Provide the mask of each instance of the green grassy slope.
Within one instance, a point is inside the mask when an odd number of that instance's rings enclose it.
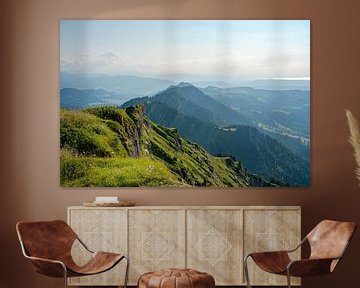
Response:
[[[143,186],[151,187],[166,186],[176,187],[187,186],[234,187],[243,186],[266,186],[271,185],[257,176],[247,173],[240,163],[229,157],[214,157],[198,145],[190,142],[179,136],[176,129],[163,127],[151,121],[144,116],[143,106],[136,106],[125,109],[120,109],[112,107],[99,107],[82,110],[71,110],[61,109],[60,134],[61,156],[61,185],[65,187],[123,187],[130,186],[134,187]]]

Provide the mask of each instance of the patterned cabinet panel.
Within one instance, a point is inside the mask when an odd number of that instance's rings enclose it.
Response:
[[[129,256],[131,260],[129,280],[129,284],[136,284],[140,275],[146,272],[151,271],[168,268],[185,268],[185,210],[177,209],[173,209],[169,210],[165,209],[130,209],[128,217],[129,225]]]
[[[191,268],[201,271],[208,272],[214,276],[217,285],[245,285],[245,279],[243,273],[243,257],[251,252],[294,248],[300,242],[301,216],[301,207],[252,206],[200,207],[152,207],[111,208],[98,208],[68,207],[68,222],[90,248],[98,250],[126,253],[130,258],[129,285],[136,285],[140,275],[147,272],[167,268]],[[87,277],[71,278],[68,284],[94,286],[122,285],[125,271],[125,261],[113,269],[103,274]],[[261,271],[250,259],[249,268],[251,284],[256,285],[277,286],[286,284],[286,277],[278,276]],[[85,263],[89,258],[89,254],[76,242],[72,251],[75,261],[80,264]],[[300,250],[292,257],[300,259]],[[293,284],[299,285],[300,281],[293,278]]]
[[[242,262],[243,257],[242,248],[242,233],[242,210],[204,209],[206,210],[187,210],[187,266],[199,271],[204,271],[213,275],[217,285],[238,285],[242,283]]]
[[[295,248],[300,242],[301,234],[300,227],[300,209],[269,209],[266,208],[262,209],[246,209],[244,212],[244,256],[252,252],[256,252],[278,250],[283,250]],[[249,271],[250,281],[252,285],[286,285],[286,277],[272,274],[264,272],[258,268],[250,258],[249,261]],[[300,249],[291,256],[294,259],[300,259],[301,255]],[[298,285],[301,283],[299,278],[292,278],[292,284]]]
[[[69,209],[68,216],[68,223],[91,250],[96,251],[103,251],[121,253],[127,253],[127,213],[126,209],[105,209]],[[121,261],[117,266],[110,271],[92,276],[79,277],[69,278],[69,285],[94,285],[98,286],[109,285],[122,285],[124,280],[125,268],[125,261]],[[89,258],[89,253],[76,241],[71,252],[76,263],[83,264],[87,262]]]

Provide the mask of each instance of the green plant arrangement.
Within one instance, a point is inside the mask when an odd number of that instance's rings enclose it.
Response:
[[[354,115],[350,111],[346,109],[346,113],[348,124],[350,131],[350,136],[348,140],[350,142],[354,149],[354,155],[357,166],[355,172],[356,176],[359,181],[359,186],[360,184],[360,132],[358,122]]]

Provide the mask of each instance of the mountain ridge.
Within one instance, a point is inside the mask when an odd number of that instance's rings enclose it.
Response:
[[[307,186],[309,183],[309,166],[307,161],[302,159],[277,141],[259,132],[256,128],[246,125],[221,126],[205,121],[201,121],[197,115],[187,114],[185,109],[180,111],[173,107],[169,106],[163,101],[156,97],[145,97],[137,99],[133,99],[129,102],[124,103],[122,107],[142,103],[145,107],[146,115],[154,121],[164,126],[177,128],[182,136],[192,141],[201,145],[213,155],[222,154],[235,156],[236,159],[241,160],[248,169],[253,173],[259,174],[269,180],[278,181],[282,185]],[[298,166],[292,164],[298,162]],[[278,155],[273,154],[276,150]]]
[[[60,74],[60,88],[91,89],[102,89],[113,92],[120,93],[128,96],[128,98],[156,93],[174,84],[174,82],[169,80],[161,79],[150,77],[123,75],[95,74],[78,74],[62,71]]]
[[[109,186],[113,187],[124,186],[209,186],[213,187],[262,186],[276,186],[256,175],[247,172],[240,162],[230,157],[215,157],[207,153],[202,147],[183,138],[179,135],[176,129],[163,127],[145,117],[143,106],[132,106],[125,109],[110,107],[96,107],[83,110],[73,110],[61,109],[60,137],[61,151],[61,186]]]
[[[203,122],[211,123],[215,125],[224,126],[236,124],[250,124],[241,114],[221,103],[215,100],[190,83],[186,82],[182,82],[177,85],[173,85],[151,97],[143,97],[132,99],[122,104],[122,107],[134,105],[140,103],[145,100],[148,101],[153,101],[160,102],[174,109],[183,114],[197,119]]]

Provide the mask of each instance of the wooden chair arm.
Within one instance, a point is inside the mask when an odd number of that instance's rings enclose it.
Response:
[[[79,237],[80,236],[76,235],[76,238],[87,251],[91,253],[96,253],[88,247]]]
[[[303,238],[299,244],[294,248],[289,250],[284,250],[289,253],[295,252],[298,248],[299,248],[307,241],[307,237]]]
[[[288,251],[286,250],[281,250],[277,251],[271,251],[257,252],[253,252],[248,254],[247,257],[251,257],[253,258],[259,256],[259,255],[267,257],[272,256],[284,255],[288,255]]]

